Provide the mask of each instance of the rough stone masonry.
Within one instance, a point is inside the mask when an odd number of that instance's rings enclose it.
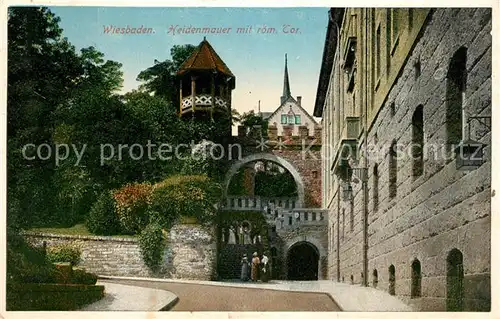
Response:
[[[135,238],[120,238],[97,236],[82,236],[26,233],[25,237],[34,245],[42,245],[44,241],[48,246],[69,243],[79,245],[82,250],[81,261],[79,265],[87,271],[99,275],[123,276],[128,277],[149,277],[178,279],[209,280],[214,279],[216,266],[216,245],[212,230],[206,229],[199,225],[174,225],[168,233],[167,241],[162,268],[156,273],[151,272],[142,260],[139,244]]]

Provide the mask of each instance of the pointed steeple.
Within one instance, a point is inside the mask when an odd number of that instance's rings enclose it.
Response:
[[[287,99],[290,97],[291,97],[290,87],[288,71],[287,64],[287,54],[285,54],[285,61],[284,80],[283,93],[281,97],[281,104]]]

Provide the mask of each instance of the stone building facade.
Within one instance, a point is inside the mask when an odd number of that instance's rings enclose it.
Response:
[[[418,311],[452,310],[485,311],[490,310],[491,160],[491,103],[492,13],[490,8],[406,9],[331,8],[314,116],[323,116],[323,207],[329,210],[328,274],[330,279],[367,285],[385,290],[409,303]],[[465,170],[463,164],[470,144],[477,148],[478,142],[484,146],[481,163]]]

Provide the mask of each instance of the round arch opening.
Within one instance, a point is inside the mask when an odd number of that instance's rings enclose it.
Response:
[[[269,162],[281,167],[289,173],[290,173],[293,178],[295,182],[296,190],[296,194],[298,201],[296,206],[297,208],[304,207],[305,199],[305,195],[304,184],[299,172],[297,170],[293,165],[283,158],[273,154],[265,153],[259,153],[250,155],[238,161],[232,165],[225,177],[224,196],[227,197],[231,182],[235,176],[241,169],[250,164],[262,162]]]
[[[318,249],[311,243],[304,241],[295,244],[289,248],[287,255],[287,279],[290,280],[305,281],[318,280],[318,276],[320,256]]]

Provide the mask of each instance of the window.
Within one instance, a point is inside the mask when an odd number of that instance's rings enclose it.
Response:
[[[423,154],[424,143],[423,110],[423,106],[419,105],[416,109],[413,115],[412,120],[412,164],[413,176],[416,177],[423,175],[423,167],[424,163]]]
[[[301,116],[299,115],[295,115],[295,124],[296,124],[300,125],[301,123]]]
[[[395,288],[396,280],[395,271],[395,267],[394,265],[390,265],[389,270],[389,294],[391,295],[395,295]]]
[[[463,255],[459,249],[453,248],[449,253],[447,257],[447,274],[446,305],[447,311],[463,311],[464,287],[464,283],[463,285],[464,278],[463,259]]]
[[[398,42],[399,36],[399,20],[400,10],[402,9],[391,9],[391,32],[392,30],[391,39],[391,55],[394,51],[394,47],[395,48]]]
[[[375,213],[378,209],[379,201],[379,195],[378,191],[379,185],[379,181],[378,164],[375,164],[374,168],[373,169],[373,210]]]
[[[415,259],[412,263],[411,268],[411,298],[416,298],[421,297],[421,265],[419,260]]]
[[[378,282],[378,273],[377,269],[374,269],[373,272],[373,287],[376,288],[377,288]]]
[[[415,79],[419,78],[421,73],[421,63],[419,58],[414,64],[414,70],[415,74],[414,72]]]
[[[288,117],[288,124],[294,124],[295,120],[295,118],[293,114],[289,114]]]
[[[392,43],[392,9],[386,9],[386,33],[385,42],[386,50],[385,54],[386,62],[386,75],[389,75],[390,63]]]
[[[413,19],[414,9],[410,8],[408,10],[408,26],[410,30],[412,29],[413,25]]]
[[[395,139],[391,145],[389,152],[389,170],[388,168],[389,174],[389,196],[391,199],[395,197],[396,197],[397,191],[397,151],[396,153],[397,144]]]
[[[390,107],[390,114],[392,118],[395,114],[396,113],[395,102],[391,102]]]
[[[376,61],[375,65],[376,73],[376,79],[379,80],[381,75],[381,35],[380,24],[377,28],[376,33],[376,39],[375,48],[376,52],[375,57]]]
[[[355,116],[357,115],[356,110],[356,96],[355,92],[353,92],[352,97],[352,106],[353,114],[351,115]]]
[[[447,140],[448,144],[458,144],[463,138],[463,106],[466,83],[466,72],[467,48],[462,47],[456,51],[450,62],[448,70],[446,88],[446,122]]]
[[[281,124],[286,124],[287,122],[287,115],[283,114],[282,116],[281,114]]]

